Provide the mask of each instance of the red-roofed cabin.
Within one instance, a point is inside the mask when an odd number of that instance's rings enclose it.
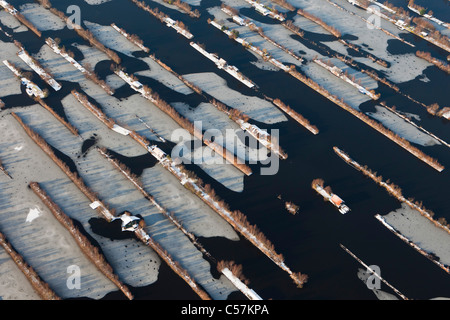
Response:
[[[331,198],[331,200],[338,208],[343,202],[343,200],[339,197],[337,195],[333,194]]]

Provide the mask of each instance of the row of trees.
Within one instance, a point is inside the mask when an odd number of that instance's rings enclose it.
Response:
[[[438,103],[434,103],[426,107],[428,113],[429,113],[436,116],[442,116],[447,113],[450,112],[450,107],[445,107],[441,109],[441,108]]]
[[[281,23],[281,24],[288,29],[298,35],[303,38],[304,37],[304,33],[297,25],[296,26],[292,20],[287,20]]]
[[[437,160],[427,155],[422,151],[411,145],[411,143],[385,127],[380,123],[371,118],[364,113],[357,110],[345,103],[343,99],[333,95],[324,88],[314,81],[300,73],[293,67],[289,73],[321,94],[330,100],[355,116],[393,141],[403,148],[411,153],[437,170],[441,171],[445,168]]]
[[[47,37],[46,43],[53,48],[54,45],[59,49],[60,53],[63,57],[68,56],[74,60],[69,62],[73,64],[75,63],[85,69],[83,70],[77,67],[83,74],[86,78],[94,82],[104,89],[108,94],[113,95],[115,90],[108,85],[104,80],[100,78],[89,63],[82,65],[75,61],[73,52],[69,50],[66,50],[65,46],[60,46],[61,39],[57,38],[53,39]]]
[[[314,134],[318,134],[319,132],[318,128],[314,125],[311,124],[309,120],[299,113],[294,110],[279,99],[277,98],[273,100],[273,103],[299,123],[302,125]]]
[[[249,285],[249,280],[245,277],[243,273],[243,269],[242,265],[238,264],[234,261],[228,261],[222,260],[217,263],[217,270],[220,272],[226,268],[230,270],[236,278],[237,278],[241,281],[246,285]]]
[[[441,60],[438,59],[433,57],[432,56],[430,52],[418,51],[416,51],[416,56],[417,56],[435,65],[440,69],[450,74],[450,65]]]
[[[92,202],[99,201],[102,205],[96,209],[103,215],[105,215],[105,210],[109,213],[105,217],[109,222],[114,215],[115,211],[116,210],[107,208],[98,198],[96,194],[85,185],[81,177],[79,177],[76,173],[72,172],[66,164],[56,156],[50,146],[45,141],[45,140],[36,133],[29,127],[15,114],[11,113],[22,126],[26,132],[41,148],[63,171],[72,181],[88,198]],[[210,300],[209,295],[201,289],[189,275],[186,270],[181,267],[179,263],[172,258],[168,252],[146,234],[143,230],[145,223],[139,223],[139,229],[135,232],[138,238],[153,249],[169,266],[171,268],[185,280],[202,299]]]
[[[421,214],[427,218],[437,226],[444,227],[447,232],[450,232],[448,223],[444,217],[439,218],[437,221],[433,219],[434,212],[430,210],[425,208],[422,201],[417,201],[413,198],[405,198],[403,194],[402,189],[397,185],[390,181],[390,179],[383,181],[383,177],[376,172],[372,171],[367,165],[361,165],[355,161],[351,160],[351,164],[358,170],[381,186],[385,188],[388,192],[390,194],[397,198],[399,201],[404,202],[414,209],[417,209]],[[344,161],[350,163],[350,161],[338,154]],[[349,155],[348,155],[341,151],[343,153],[350,159]]]
[[[192,10],[191,6],[187,3],[180,0],[162,0],[165,2],[171,5],[175,5],[176,6],[187,13],[192,17],[198,18],[200,17],[200,13],[198,9],[196,9]]]
[[[10,4],[8,3],[6,7],[7,7],[7,11],[9,12],[18,20],[31,30],[39,37],[42,35],[40,31],[27,19],[15,8]]]
[[[270,0],[276,4],[280,5],[280,6],[285,8],[291,11],[295,11],[296,8],[290,3],[288,1],[284,0]]]
[[[409,0],[408,6],[419,11],[419,14],[422,15],[426,14],[427,13],[427,9],[421,6],[416,4],[414,0]],[[433,14],[434,13],[430,10],[428,13],[428,15],[432,16]]]
[[[24,123],[22,119],[18,115],[11,111],[11,114],[19,123],[28,135],[58,166],[69,178],[92,203],[97,201],[102,204],[97,209],[101,215],[105,215],[105,213],[107,218],[112,218],[115,214],[115,209],[109,209],[107,205],[103,204],[99,199],[97,194],[88,187],[84,182],[82,178],[78,175],[76,171],[72,171],[68,165],[56,155],[51,146],[37,133]]]
[[[157,18],[162,22],[164,23],[167,18],[169,18],[169,16],[157,8],[153,9],[149,6],[143,1],[135,0],[130,0],[134,3],[140,8],[148,12]],[[180,28],[184,30],[189,33],[189,30],[187,26],[181,21],[175,21],[176,25]]]
[[[148,48],[144,46],[144,43],[142,39],[140,39],[140,37],[134,34],[130,34],[125,31],[124,29],[119,27],[113,23],[112,22],[111,26],[118,28],[121,34],[127,38],[130,41],[147,53],[149,52],[149,50]]]
[[[43,300],[62,300],[49,286],[45,281],[43,281],[37,273],[23,258],[13,247],[7,240],[4,234],[0,232],[0,245],[7,253],[11,257],[13,261],[23,273],[30,283],[33,288]]]
[[[433,42],[438,45],[448,48],[450,47],[450,42],[447,36],[443,35],[434,27],[432,23],[421,17],[412,18],[406,10],[400,7],[396,7],[392,4],[386,1],[384,5],[394,11],[396,13],[389,14],[393,19],[397,20],[402,19],[406,22],[410,24],[412,22],[415,26],[415,32],[419,33],[423,31],[428,31],[429,35],[428,36],[433,39]],[[422,11],[424,10],[420,7]]]
[[[57,113],[55,112],[53,108],[52,108],[40,98],[39,97],[35,97],[34,100],[36,101],[49,112],[61,123],[74,135],[76,136],[80,136],[79,135],[78,129],[73,126],[70,122],[66,120]]]
[[[30,189],[34,192],[49,209],[62,226],[68,230],[81,250],[92,263],[112,282],[126,295],[128,299],[133,300],[133,295],[126,285],[123,284],[119,279],[119,277],[115,274],[113,269],[100,251],[98,247],[94,246],[89,240],[75,225],[70,217],[65,214],[62,210],[41,187],[37,182],[31,182],[29,185]]]
[[[341,36],[341,32],[339,31],[334,27],[329,25],[325,22],[319,18],[308,12],[302,9],[298,9],[297,12],[299,14],[310,20],[311,20],[323,27],[326,30],[335,36],[335,37],[340,38]]]
[[[104,46],[92,33],[92,32],[83,28],[79,25],[72,22],[70,20],[65,14],[65,13],[53,7],[48,7],[51,6],[50,1],[46,1],[46,6],[51,12],[57,16],[66,23],[73,25],[73,28],[77,33],[80,36],[90,43],[90,44],[106,54],[106,55],[116,63],[120,63],[121,60],[117,53],[110,49]]]
[[[36,59],[23,47],[22,43],[16,40],[13,41],[13,42],[19,49],[19,50],[23,51],[24,54],[27,55],[34,65],[45,72],[45,74],[40,73],[39,75],[44,81],[48,83],[49,81],[50,80],[54,78],[54,76],[46,69],[42,66],[40,62]]]

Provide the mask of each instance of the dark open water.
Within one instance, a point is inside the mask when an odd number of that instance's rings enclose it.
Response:
[[[381,269],[381,276],[408,297],[414,299],[428,299],[440,296],[450,297],[450,279],[449,275],[394,235],[374,218],[375,214],[385,214],[400,207],[400,203],[375,184],[340,159],[331,149],[335,145],[348,152],[353,158],[401,186],[406,196],[420,200],[439,217],[450,219],[448,202],[450,169],[445,170],[439,173],[354,117],[287,74],[260,70],[248,62],[257,59],[206,22],[209,15],[204,8],[220,5],[219,0],[202,0],[201,19],[196,20],[147,0],[152,7],[159,7],[172,18],[187,23],[197,42],[206,44],[208,51],[217,53],[231,64],[236,66],[260,87],[260,91],[274,98],[278,97],[318,126],[320,132],[316,137],[292,120],[272,126],[260,125],[263,129],[280,128],[280,144],[289,155],[288,159],[280,162],[279,172],[273,176],[261,176],[256,166],[252,176],[245,178],[245,190],[241,194],[229,191],[197,169],[199,176],[212,185],[230,205],[246,214],[250,222],[257,225],[283,255],[291,270],[308,274],[310,279],[303,289],[296,288],[288,275],[245,240],[235,242],[220,238],[200,238],[201,242],[216,259],[233,260],[243,265],[244,274],[250,281],[250,287],[265,299],[377,299],[357,276],[357,270],[363,267],[339,247],[341,242],[368,265],[378,265]],[[219,69],[189,46],[189,41],[138,8],[128,0],[113,0],[99,6],[90,6],[81,0],[53,1],[53,5],[63,12],[68,5],[79,5],[83,19],[105,25],[115,22],[130,33],[138,35],[155,55],[180,74],[204,72],[215,72],[228,81],[228,86],[249,95],[258,95]],[[438,102],[442,106],[448,106],[449,76],[431,66],[424,73],[433,81],[426,83],[417,79],[399,85],[401,90],[426,103]],[[172,272],[162,265],[163,273],[156,284],[135,290],[136,299],[171,298],[170,292],[178,294],[172,298],[183,299],[195,299],[196,295]],[[382,97],[389,105],[396,105],[399,110],[420,115],[420,124],[446,141],[450,141],[450,125],[447,121],[427,115],[426,110],[380,86]],[[325,202],[310,186],[312,180],[319,177],[347,202],[352,211],[343,217],[331,204]],[[195,108],[197,101],[194,95],[186,97],[170,90],[150,79],[142,79],[168,101],[187,101]],[[43,32],[43,36],[60,37],[66,47],[82,57],[70,43],[83,41],[72,30],[64,30]],[[450,168],[450,151],[444,146],[418,147]],[[13,34],[32,53],[37,52],[43,42],[31,33]],[[76,86],[64,82],[62,92],[52,92],[49,104],[58,106],[57,102]],[[389,47],[391,53],[414,53],[413,49],[393,39]],[[144,67],[136,60],[120,54],[123,64],[131,73]],[[294,217],[286,211],[278,195],[299,205],[300,212]],[[4,99],[7,105],[28,105],[34,102],[23,95]],[[425,43],[419,43],[441,59],[445,59],[446,53]],[[96,71],[103,77],[110,73],[108,64],[98,64]],[[141,158],[132,169],[138,173],[146,166]],[[267,23],[272,21],[254,13],[244,12],[254,18]],[[126,89],[115,92],[117,97],[125,97],[132,92]],[[369,102],[362,106],[364,111],[372,110],[373,104]],[[13,0],[15,6],[31,1]],[[393,292],[383,284],[382,290]]]

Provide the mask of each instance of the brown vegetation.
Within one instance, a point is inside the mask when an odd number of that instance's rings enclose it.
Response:
[[[39,97],[35,97],[34,100],[38,102],[42,107],[48,111],[60,122],[73,134],[76,136],[79,136],[78,130],[69,122],[67,121],[62,117],[58,114],[40,98]]]
[[[450,74],[450,65],[439,59],[432,57],[430,52],[418,51],[416,51],[416,56],[417,56],[435,65],[440,69]]]
[[[105,47],[101,42],[97,40],[91,31],[84,29],[80,26],[76,25],[74,29],[77,33],[79,35],[90,43],[90,44],[98,49],[103,52],[115,62],[115,63],[120,64],[121,60],[119,56],[115,52],[110,49]]]
[[[318,134],[319,132],[318,128],[314,125],[310,124],[309,120],[294,110],[289,106],[285,104],[279,99],[278,98],[274,100],[273,99],[273,103],[289,115],[295,120],[306,128],[311,132],[314,134]]]
[[[295,70],[294,66],[289,73],[293,76],[336,104],[352,114],[356,117],[387,137],[394,142],[406,150],[438,171],[442,171],[445,167],[442,165],[435,159],[427,155],[422,151],[415,147],[408,141],[385,127],[380,123],[374,120],[365,114],[351,107],[341,99],[334,95],[333,95],[314,81]]]
[[[174,75],[180,80],[187,86],[193,90],[197,93],[201,95],[203,94],[202,90],[199,87],[185,79],[185,78],[177,73],[170,67],[160,60],[153,54],[152,53],[149,57],[157,63],[166,70],[170,72]]]
[[[126,37],[129,41],[133,43],[147,53],[150,51],[149,48],[145,47],[144,44],[143,40],[138,36],[134,34],[130,34],[126,32],[123,28],[118,27],[116,24],[113,23],[110,25],[119,29],[121,34]]]
[[[82,66],[84,67],[86,71],[84,74],[86,78],[94,82],[104,89],[109,95],[113,95],[115,91],[115,90],[110,87],[104,80],[99,77],[97,73],[93,70],[92,66],[88,63],[86,63]]]
[[[48,0],[35,0],[45,8],[48,9],[52,7],[52,5],[50,1]]]
[[[189,4],[180,0],[162,0],[165,2],[169,4],[177,6],[179,8],[184,11],[192,17],[198,18],[200,17],[200,13],[197,9],[193,10]]]
[[[440,108],[439,104],[435,103],[432,104],[426,107],[428,113],[433,114],[431,115],[436,115]]]
[[[291,4],[287,1],[285,0],[270,0],[273,2],[281,6],[282,7],[291,11],[295,11],[296,8]]]
[[[12,178],[6,169],[3,165],[1,161],[0,162],[0,171],[1,171],[11,179],[12,179]]]
[[[245,122],[249,121],[249,116],[240,111],[239,110],[230,108],[223,103],[213,98],[210,102],[213,105],[220,111],[225,113],[234,121],[241,120]]]
[[[341,33],[335,28],[329,25],[319,18],[309,13],[304,10],[300,9],[298,9],[297,13],[314,22],[318,24],[324,28],[326,30],[336,37],[339,38],[341,37]]]
[[[311,184],[312,187],[315,188],[315,186],[319,186],[323,188],[324,188],[324,180],[320,178],[317,178],[313,180]]]
[[[39,37],[42,35],[40,31],[27,19],[16,9],[10,4],[8,4],[8,11],[11,10],[12,10],[16,13],[12,14],[17,20],[18,20],[22,23],[32,31]]]
[[[418,211],[425,217],[437,226],[442,228],[450,233],[449,225],[448,225],[444,217],[437,220],[437,221],[433,219],[434,213],[430,210],[426,209],[421,201],[416,201],[412,198],[405,198],[400,187],[395,184],[388,179],[387,181],[383,181],[383,177],[370,169],[369,169],[367,165],[361,165],[353,160],[348,160],[342,156],[341,152],[350,159],[351,159],[349,155],[342,151],[338,152],[336,147],[334,147],[335,152],[345,161],[350,164],[365,175],[387,190],[389,194],[395,197],[400,201],[405,203],[412,208]]]
[[[281,25],[282,25],[294,33],[298,35],[303,38],[304,36],[304,32],[299,28],[301,27],[296,26],[292,20],[286,20],[286,21],[281,23]]]
[[[249,284],[249,280],[244,277],[242,270],[242,265],[237,264],[233,261],[228,261],[222,260],[217,263],[217,269],[219,272],[223,272],[221,271],[226,268],[230,270],[236,278],[237,278],[241,281],[246,285],[247,285]]]
[[[424,15],[422,14],[426,13],[426,8],[423,7],[419,5],[415,4],[414,0],[409,0],[408,5],[409,6],[419,11],[419,14]]]
[[[285,203],[285,207],[290,213],[294,215],[298,213],[299,207],[299,206],[294,203],[290,201],[289,201]]]
[[[78,176],[77,172],[72,172],[68,165],[57,156],[56,155],[51,147],[40,135],[35,132],[27,125],[23,121],[18,115],[11,111],[11,114],[18,122],[31,139],[42,149],[69,178],[80,190],[92,203],[98,201],[101,205],[97,209],[100,214],[104,215],[108,220],[114,216],[114,210],[109,209],[100,201],[95,193],[87,186],[85,184],[82,178]]]
[[[51,12],[57,16],[67,24],[73,24],[73,26],[73,28],[79,36],[80,36],[90,43],[90,44],[106,54],[106,55],[116,63],[119,64],[121,61],[120,57],[112,50],[106,47],[97,39],[95,37],[92,32],[81,27],[80,25],[71,23],[69,19],[65,14],[65,13],[51,6],[50,1],[45,1],[46,7]]]
[[[34,192],[49,209],[55,217],[71,234],[73,238],[81,250],[92,263],[112,282],[126,295],[128,299],[132,300],[133,296],[129,289],[120,281],[118,276],[114,273],[113,269],[106,260],[103,255],[96,246],[92,245],[88,238],[75,226],[71,218],[66,215],[62,210],[39,185],[37,182],[32,182],[28,185]]]
[[[201,252],[207,256],[211,256],[196,239],[195,235],[185,229],[180,220],[176,218],[172,212],[170,212],[156,201],[156,199],[149,193],[145,190],[138,176],[132,173],[130,169],[126,165],[115,159],[109,154],[106,148],[97,148],[101,155],[103,156],[111,162],[115,168],[121,172],[141,193],[144,197],[157,207],[160,212],[180,230],[187,236],[190,240]]]
[[[42,280],[32,267],[27,264],[19,253],[15,251],[11,244],[7,241],[6,237],[0,232],[0,244],[3,248],[10,256],[14,262],[23,273],[30,283],[31,285],[41,298],[45,300],[62,300],[56,294],[49,286],[47,283]]]

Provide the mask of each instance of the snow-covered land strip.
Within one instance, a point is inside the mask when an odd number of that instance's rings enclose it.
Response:
[[[19,70],[11,63],[7,60],[3,60],[3,64],[5,64],[11,71],[21,82],[26,88],[26,92],[30,97],[34,96],[43,99],[41,98],[46,98],[48,93],[45,92],[38,86],[33,82],[22,76],[22,72]]]
[[[265,16],[269,16],[270,18],[275,19],[280,21],[284,21],[285,19],[285,17],[279,13],[273,12],[271,8],[265,5],[258,1],[252,0],[244,0],[248,3],[252,5],[251,6],[255,8],[255,10]]]
[[[204,73],[198,73],[182,75],[188,80],[219,101],[232,108],[240,111],[249,117],[257,121],[270,124],[287,121],[286,116],[278,108],[268,101],[255,96],[248,96],[241,93],[228,87],[226,80],[214,73],[210,72],[206,72]]]
[[[442,144],[438,140],[433,137],[428,133],[421,130],[418,126],[414,126],[411,121],[407,121],[405,117],[401,117],[396,113],[386,108],[376,105],[375,108],[375,112],[366,113],[378,121],[391,130],[409,141],[423,146],[430,146]]]
[[[423,132],[444,145],[450,148],[450,144],[445,141],[434,134],[430,132],[424,128],[418,125],[414,122],[408,117],[398,112],[394,109],[388,106],[383,102],[380,103],[380,104],[396,115],[410,124],[419,130]],[[431,143],[434,144],[436,143]]]
[[[217,65],[218,69],[221,69],[225,71],[244,84],[248,87],[251,88],[255,87],[255,84],[249,79],[242,74],[237,68],[237,67],[230,65],[228,65],[226,61],[223,59],[214,54],[209,53],[197,44],[193,42],[190,42],[190,45],[206,57],[212,61]]]
[[[62,87],[54,78],[39,65],[39,63],[36,63],[35,59],[28,54],[23,50],[22,50],[17,53],[17,54],[20,58],[38,74],[44,81],[56,91],[60,90]]]
[[[406,204],[413,209],[419,212],[432,223],[437,227],[438,227],[450,234],[450,229],[448,225],[444,225],[438,221],[434,220],[432,215],[421,203],[413,201],[415,200],[408,197],[408,199],[404,196],[400,187],[391,182],[388,183],[384,181],[374,173],[373,174],[372,170],[360,164],[339,148],[335,146],[333,149],[336,153],[340,157],[349,164],[373,180],[388,191],[388,193],[397,198],[401,202]]]
[[[41,32],[28,20],[13,6],[6,1],[2,0],[0,0],[0,6],[2,6],[5,10],[7,12],[13,16],[22,23],[35,33],[38,37],[41,37]]]
[[[340,69],[336,66],[327,64],[320,59],[314,59],[313,61],[322,67],[326,69],[334,75],[345,81],[356,88],[363,94],[370,96],[373,100],[378,100],[380,95],[373,92],[372,91],[365,88],[357,83],[351,79]]]
[[[149,48],[145,47],[142,42],[137,39],[132,35],[128,34],[125,30],[117,26],[116,24],[112,23],[111,26],[122,35],[131,42],[135,45],[142,50],[147,53],[150,51]]]
[[[249,288],[232,273],[228,268],[223,268],[222,272],[239,290],[251,300],[263,300],[255,291]]]
[[[242,45],[249,50],[253,51],[254,52],[274,65],[280,69],[286,72],[289,72],[290,68],[274,58],[271,57],[266,53],[251,44],[251,43],[244,39],[239,37],[234,36],[233,33],[225,28],[219,23],[215,21],[211,21],[210,25],[212,25],[223,32],[230,37]]]
[[[243,130],[247,132],[257,140],[264,146],[268,149],[272,151],[279,157],[284,160],[289,156],[281,149],[279,145],[272,140],[271,135],[267,131],[261,130],[258,126],[250,124],[242,120],[237,120],[237,122]]]
[[[436,231],[434,227],[418,213],[414,214],[411,209],[403,204],[402,208],[388,214],[387,216],[375,215],[375,218],[383,224],[387,228],[402,240],[441,268],[445,271],[450,274],[450,262],[448,253],[449,251],[448,245],[442,245],[449,243],[448,235],[442,239],[443,243],[439,241],[440,236],[436,235]],[[400,211],[409,211],[407,214],[408,218],[398,216]],[[430,241],[435,237],[437,241]],[[394,224],[398,227],[395,227],[391,224]],[[429,248],[425,250],[423,247]],[[427,224],[431,226],[430,229]]]
[[[174,29],[179,33],[188,39],[192,39],[194,37],[193,34],[184,28],[180,27],[180,26],[177,22],[172,19],[168,17],[167,17],[163,19],[165,20],[164,21],[168,27],[170,27]]]
[[[53,39],[49,37],[49,38],[46,39],[46,43],[54,52],[62,57],[70,63],[85,76],[92,79],[97,77],[90,71],[85,68],[68,54],[68,53],[61,49],[58,45]],[[107,93],[111,95],[114,93],[109,86],[106,85],[106,82],[100,82],[96,81],[96,83],[102,87]]]

